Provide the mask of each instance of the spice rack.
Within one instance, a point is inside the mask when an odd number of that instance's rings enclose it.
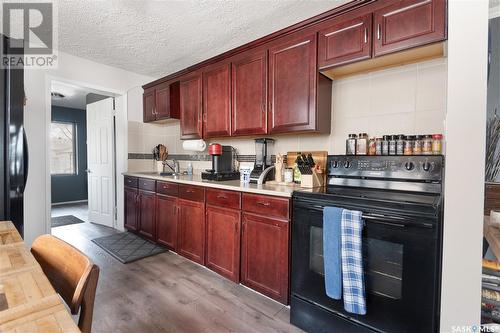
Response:
[[[380,156],[389,155],[404,155],[408,156],[415,155],[442,155],[442,134],[412,135],[406,135],[402,134],[396,135],[387,135],[377,138],[368,138],[368,133],[360,133],[359,135],[353,134],[349,134],[346,143],[346,155],[376,155]]]

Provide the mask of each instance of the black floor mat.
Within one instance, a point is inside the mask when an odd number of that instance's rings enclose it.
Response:
[[[154,243],[129,232],[124,232],[93,239],[91,240],[122,263],[127,263],[168,251],[165,248],[158,246]]]
[[[63,215],[65,216],[52,217],[51,220],[51,227],[57,227],[74,224],[83,223],[85,222],[82,220],[72,215]]]

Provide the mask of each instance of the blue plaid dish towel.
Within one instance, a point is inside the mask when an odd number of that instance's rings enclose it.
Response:
[[[347,312],[362,315],[366,315],[366,306],[365,289],[363,268],[362,245],[362,229],[363,227],[362,212],[358,211],[353,211],[344,209],[342,212],[341,231],[341,251],[342,273],[344,308]]]

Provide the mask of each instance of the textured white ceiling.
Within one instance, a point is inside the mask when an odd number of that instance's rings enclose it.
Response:
[[[178,0],[113,0],[109,1],[95,0],[57,0],[58,18],[58,46],[62,51],[105,64],[142,74],[158,77],[174,72],[253,40],[343,4],[346,0]]]
[[[65,98],[51,97],[51,101],[52,105],[57,106],[76,109],[85,110],[87,103],[87,95],[90,94],[106,96],[107,94],[91,89],[63,82],[57,81],[51,81],[51,92],[56,92],[64,95]]]

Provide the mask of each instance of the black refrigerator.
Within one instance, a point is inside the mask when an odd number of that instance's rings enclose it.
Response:
[[[0,220],[10,220],[14,223],[20,234],[24,237],[23,204],[23,194],[27,180],[28,162],[28,157],[27,142],[23,124],[24,118],[23,114],[25,97],[24,90],[24,78],[23,67],[17,66],[14,68],[6,64],[4,60],[9,54],[11,40],[3,35],[0,35],[2,43],[2,65],[0,69],[0,149],[1,156],[0,169]],[[19,57],[19,49],[16,49],[15,57]]]

